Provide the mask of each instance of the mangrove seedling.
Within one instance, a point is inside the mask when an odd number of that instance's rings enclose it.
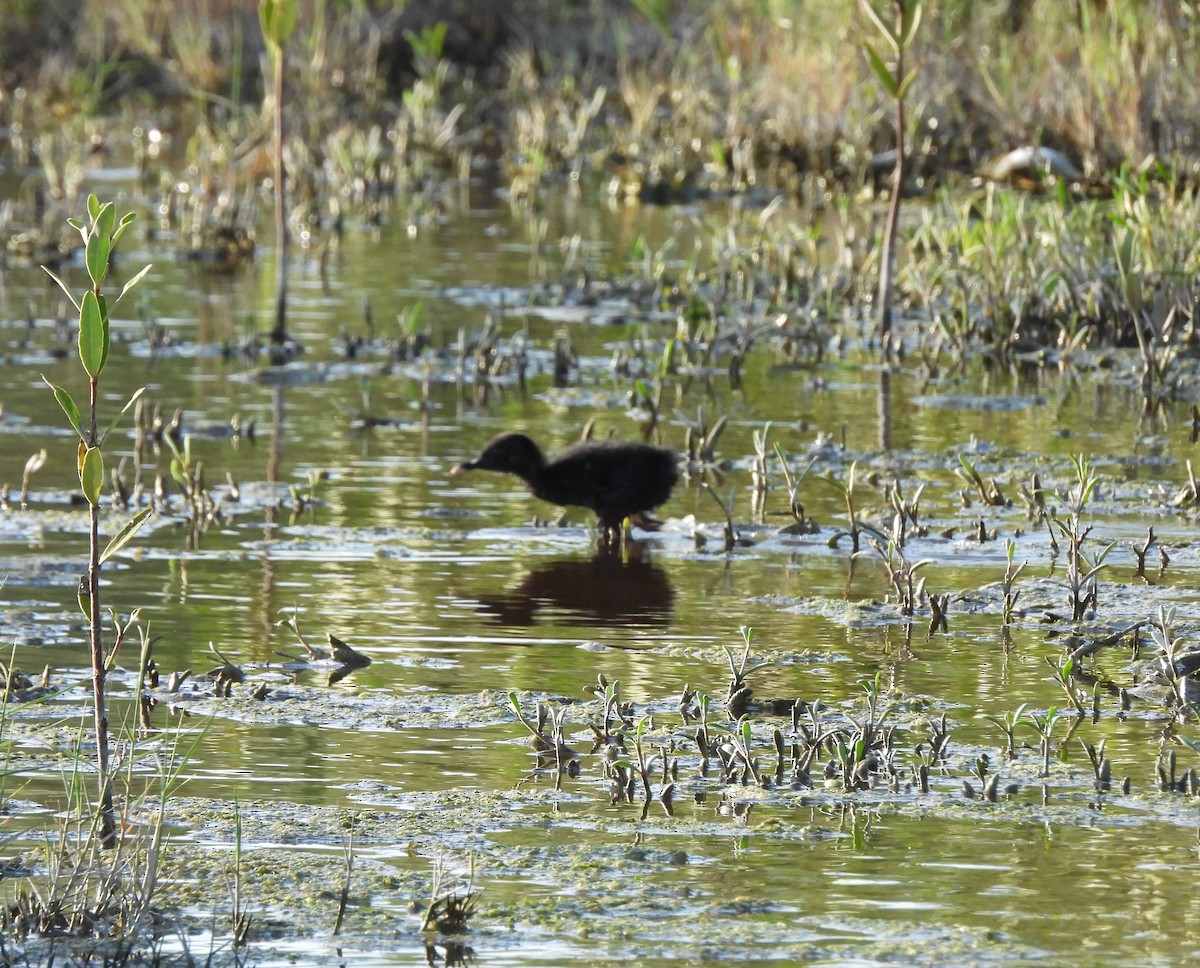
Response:
[[[920,499],[925,487],[924,483],[919,485],[911,500],[905,500],[900,480],[895,478],[886,489],[887,503],[894,513],[891,529],[891,540],[895,542],[899,548],[903,548],[909,535],[921,536],[928,531],[920,525]]]
[[[1005,714],[1001,717],[990,716],[984,717],[999,727],[1004,733],[1006,744],[1003,751],[1008,759],[1016,759],[1017,752],[1015,733],[1017,725],[1019,725],[1028,705],[1027,703],[1023,703],[1016,709]]]
[[[1068,655],[1059,659],[1047,655],[1046,660],[1053,673],[1055,680],[1063,691],[1077,714],[1082,717],[1086,714],[1086,710],[1072,679],[1076,662],[1073,656]]]
[[[955,473],[965,482],[975,488],[983,504],[993,507],[1007,507],[1010,503],[1009,499],[1002,493],[994,479],[986,482],[969,459],[961,453],[959,457],[961,467],[955,469]],[[964,493],[964,506],[966,506],[966,499]]]
[[[700,758],[698,770],[701,776],[707,776],[709,764],[715,751],[714,744],[710,738],[708,720],[708,714],[711,703],[711,697],[705,694],[697,694],[697,700],[699,719],[699,724],[694,734],[694,739]]]
[[[726,783],[738,783],[745,786],[752,780],[758,786],[763,786],[764,782],[758,768],[757,757],[754,756],[752,748],[752,728],[748,717],[743,715],[731,727],[728,739],[719,745],[718,750],[722,760],[723,778]]]
[[[633,760],[618,760],[613,765],[628,771],[630,780],[641,779],[644,798],[641,820],[646,820],[653,797],[651,777],[658,755],[648,753],[643,742],[643,737],[650,723],[650,716],[642,716],[635,729],[633,745]],[[631,795],[628,800],[632,802]]]
[[[1018,486],[1018,492],[1026,505],[1026,519],[1036,526],[1042,523],[1046,519],[1047,511],[1045,500],[1045,492],[1041,484],[1039,475],[1034,472],[1028,485],[1022,484]]]
[[[821,714],[821,704],[797,700],[793,705],[791,713],[791,728],[790,732],[793,782],[804,787],[812,787],[811,766],[827,743],[831,743],[831,731],[826,730]],[[806,712],[808,717],[807,723],[802,717]]]
[[[895,18],[894,25],[888,23],[874,7],[872,0],[861,0],[861,6],[879,35],[890,51],[892,65],[888,64],[871,44],[864,42],[863,46],[874,74],[893,105],[896,146],[891,198],[880,253],[880,274],[878,294],[879,332],[883,354],[892,354],[892,319],[893,279],[895,264],[895,240],[899,223],[901,200],[906,172],[906,133],[905,100],[917,74],[917,69],[906,70],[905,56],[910,50],[921,21],[922,0],[892,0]]]
[[[1147,528],[1147,534],[1144,542],[1140,545],[1131,542],[1129,546],[1135,556],[1136,564],[1134,576],[1142,578],[1145,582],[1149,580],[1145,572],[1147,553],[1158,543],[1152,526]],[[1160,546],[1160,575],[1165,569],[1168,559],[1166,554]]]
[[[1160,752],[1156,765],[1156,772],[1160,791],[1174,791],[1176,787],[1176,776],[1177,756],[1173,749],[1164,754]]]
[[[1024,561],[1018,566],[1014,567],[1015,542],[1010,540],[1006,544],[1006,567],[1002,582],[1003,601],[1002,606],[1002,625],[1006,627],[1011,623],[1015,606],[1021,592],[1014,588],[1015,582],[1028,563]]]
[[[285,51],[287,43],[295,29],[299,13],[297,0],[259,0],[260,25],[270,56],[272,71],[272,96],[270,100],[273,129],[273,207],[276,244],[276,301],[271,340],[273,358],[286,359],[285,348],[288,342],[286,327],[288,225],[286,215],[286,181],[284,165]]]
[[[462,933],[467,930],[470,918],[474,915],[481,890],[474,887],[475,870],[474,855],[469,855],[468,868],[466,877],[450,870],[441,854],[435,860],[429,900],[422,923],[422,932],[428,932],[435,929],[442,934]]]
[[[832,789],[839,789],[845,792],[870,789],[872,776],[876,772],[878,764],[867,743],[861,736],[853,738],[849,743],[841,734],[834,738],[833,758],[826,767],[826,787]]]
[[[949,740],[949,732],[947,720],[947,714],[943,713],[940,717],[930,722],[930,732],[928,765],[934,766],[944,763],[946,759]],[[917,747],[918,756],[920,755],[922,744]]]
[[[772,664],[768,662],[749,663],[752,642],[754,637],[754,629],[743,625],[739,630],[743,638],[743,648],[739,656],[735,656],[734,652],[726,646],[722,646],[726,656],[731,678],[727,692],[726,705],[731,719],[739,719],[745,712],[752,696],[752,689],[748,686],[746,681],[750,674]]]
[[[859,514],[855,504],[856,474],[856,462],[852,462],[844,482],[830,476],[820,478],[842,494],[846,509],[848,521],[847,530],[837,532],[828,540],[829,547],[836,547],[841,537],[849,535],[851,542],[852,553],[858,553],[861,549],[861,535],[866,531],[872,532],[881,540],[886,540],[886,536],[882,534],[876,529],[862,523],[859,518]]]
[[[570,770],[571,764],[577,761],[579,754],[565,745],[563,728],[566,706],[552,711],[543,702],[536,705],[536,722],[532,722],[525,716],[516,693],[509,693],[509,703],[521,725],[531,734],[540,765],[554,764],[556,768],[555,789],[561,789],[563,775]]]
[[[44,467],[47,456],[47,451],[43,449],[28,458],[24,466],[22,480],[20,499],[21,510],[28,510],[29,487],[33,475]]]
[[[1044,714],[1030,713],[1029,717],[1030,721],[1022,724],[1033,730],[1039,738],[1039,747],[1042,759],[1040,775],[1043,779],[1050,775],[1050,758],[1052,750],[1051,740],[1056,724],[1066,712],[1054,706],[1050,706]],[[1072,728],[1071,733],[1081,720],[1076,719]]]
[[[252,918],[248,907],[243,900],[244,837],[241,804],[235,802],[234,811],[234,848],[231,865],[232,873],[228,882],[231,906],[230,919],[230,932],[234,949],[244,948],[249,941]]]
[[[103,646],[100,592],[100,570],[103,563],[124,546],[152,513],[152,507],[138,512],[101,550],[99,528],[99,511],[105,476],[102,446],[112,425],[102,434],[99,427],[100,376],[108,360],[110,344],[110,312],[150,269],[148,265],[127,281],[111,307],[101,289],[109,271],[111,254],[134,216],[131,212],[118,219],[112,202],[102,204],[94,194],[87,199],[88,222],[70,218],[67,222],[81,234],[85,249],[85,262],[91,285],[78,300],[64,281],[49,268],[43,267],[72,302],[79,314],[78,351],[89,384],[89,406],[83,415],[66,389],[47,382],[77,437],[76,460],[78,478],[88,505],[90,539],[87,574],[80,578],[80,605],[88,622],[92,665],[94,722],[102,838],[106,846],[115,846],[116,831],[109,766],[109,745],[105,685],[108,663]],[[142,393],[139,388],[120,411],[125,413]]]
[[[793,475],[789,467],[785,455],[777,442],[774,446],[774,452],[780,466],[789,498],[789,511],[794,519],[796,525],[803,525],[807,524],[804,507],[798,497],[800,485],[817,460],[816,456],[812,457],[804,469],[797,475]]]
[[[699,462],[706,465],[715,463],[715,447],[727,424],[728,416],[723,414],[710,428],[704,406],[699,406],[695,420],[691,419],[676,408],[674,416],[686,426],[685,445],[689,463]]]
[[[1186,459],[1185,466],[1188,480],[1175,495],[1171,502],[1174,507],[1187,507],[1200,501],[1200,485],[1197,481],[1190,459]]]
[[[882,674],[872,679],[859,682],[867,698],[865,714],[861,721],[848,716],[851,729],[839,731],[829,743],[833,757],[826,770],[826,785],[848,792],[869,789],[875,775],[882,770],[894,776],[892,762],[895,751],[893,743],[894,727],[884,727],[891,710],[880,708]]]
[[[1098,599],[1098,587],[1096,578],[1115,542],[1110,542],[1090,558],[1084,553],[1084,545],[1092,529],[1091,525],[1083,526],[1083,513],[1100,482],[1088,458],[1083,455],[1072,456],[1072,462],[1076,477],[1076,483],[1067,494],[1059,496],[1064,502],[1067,513],[1064,520],[1056,516],[1052,520],[1053,526],[1066,541],[1066,582],[1069,593],[1073,622],[1081,621],[1089,610],[1096,607]]]
[[[700,708],[697,691],[692,689],[689,684],[685,683],[678,704],[679,711],[685,727],[700,717]]]
[[[597,675],[597,684],[593,686],[585,686],[583,691],[588,692],[601,701],[601,709],[598,724],[592,721],[588,724],[595,735],[596,746],[613,743],[623,746],[625,736],[620,732],[614,732],[614,722],[619,730],[632,729],[632,705],[622,702],[619,680],[609,681],[602,673]]]
[[[922,559],[916,562],[910,562],[894,540],[888,540],[886,551],[879,541],[872,537],[867,540],[884,565],[902,616],[909,617],[914,615],[917,606],[923,595],[924,579],[917,580],[917,572],[927,565],[932,563],[932,559]]]
[[[1160,606],[1157,622],[1150,624],[1151,636],[1159,650],[1158,663],[1163,679],[1171,688],[1174,701],[1187,704],[1187,686],[1189,676],[1200,670],[1200,653],[1186,649],[1175,627],[1175,608],[1165,609]]]
[[[724,549],[727,554],[733,550],[739,539],[739,535],[734,526],[732,512],[736,492],[736,488],[731,488],[728,497],[723,499],[719,496],[714,488],[706,483],[701,485],[707,493],[709,493],[721,509],[725,519],[723,526]]]
[[[1106,740],[1102,739],[1098,744],[1094,745],[1081,738],[1081,743],[1093,769],[1097,790],[1102,792],[1110,789],[1112,776],[1112,763],[1105,755]]]
[[[1177,759],[1175,750],[1171,750],[1164,754],[1160,753],[1156,767],[1160,791],[1169,792],[1178,792],[1193,796],[1200,796],[1200,776],[1194,768],[1186,769],[1182,775],[1177,777]],[[1181,736],[1177,737],[1195,751],[1200,751],[1200,744]]]

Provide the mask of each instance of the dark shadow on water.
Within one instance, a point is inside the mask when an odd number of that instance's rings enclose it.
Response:
[[[630,548],[626,561],[617,555],[602,553],[589,560],[570,558],[554,560],[531,569],[516,586],[493,595],[480,595],[480,600],[489,614],[500,624],[521,627],[533,626],[539,610],[550,609],[565,612],[580,624],[598,626],[614,624],[662,627],[671,621],[674,592],[666,572],[656,564],[640,557],[637,545]]]

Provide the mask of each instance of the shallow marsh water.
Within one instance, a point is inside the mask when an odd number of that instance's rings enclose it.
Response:
[[[993,716],[1065,705],[1045,658],[1061,656],[1066,597],[1044,528],[1030,531],[1021,508],[963,507],[953,470],[961,453],[1010,495],[1037,470],[1048,489],[1070,487],[1070,454],[1092,454],[1103,481],[1087,516],[1111,551],[1093,635],[1134,623],[1174,604],[1185,636],[1200,618],[1193,516],[1170,505],[1194,453],[1185,401],[1155,426],[1139,416],[1140,396],[1119,369],[998,375],[974,366],[932,381],[909,369],[894,377],[889,449],[880,448],[877,370],[856,360],[794,370],[765,347],[748,357],[740,390],[721,372],[668,381],[658,439],[682,450],[682,414],[730,415],[714,471],[694,470],[662,512],[668,525],[617,557],[596,557],[588,517],[572,511],[566,527],[528,522],[558,516],[506,478],[448,473],[500,428],[525,428],[551,450],[570,444],[593,416],[598,435],[638,436],[629,378],[611,372],[614,351],[671,335],[673,319],[641,319],[624,303],[521,309],[542,282],[629,272],[636,239],[688,251],[700,209],[610,207],[561,195],[545,200],[544,242],[531,246],[527,219],[490,191],[441,198],[435,220],[350,228],[322,270],[316,250],[297,254],[289,320],[306,353],[281,376],[221,348],[264,326],[271,302],[271,252],[229,277],[171,258],[169,240],[147,237],[145,217],[120,269],[156,264],[119,327],[105,384],[110,413],[139,385],[169,414],[177,408],[215,494],[229,471],[242,494],[204,534],[190,536],[180,514],[161,514],[107,571],[106,604],[150,622],[161,671],[194,670],[179,696],[162,692],[139,746],[168,756],[175,733],[197,743],[182,766],[188,782],[167,806],[175,889],[200,921],[229,906],[222,886],[242,817],[243,892],[260,928],[249,957],[261,965],[339,957],[351,964],[424,964],[418,916],[437,856],[462,869],[472,857],[484,896],[465,943],[488,965],[729,962],[894,963],[1173,963],[1195,942],[1198,800],[1157,790],[1155,769],[1164,734],[1195,738],[1150,692],[1122,709],[1111,695],[1077,735],[1108,747],[1116,786],[1098,793],[1079,740],[1057,733],[1051,775],[1043,780],[1032,731],[1016,762],[1004,761]],[[943,712],[951,725],[950,757],[927,793],[720,786],[695,774],[695,755],[684,757],[673,816],[611,801],[595,755],[556,792],[552,775],[538,772],[506,694],[567,705],[570,742],[586,752],[596,703],[582,690],[602,674],[686,751],[677,700],[686,685],[723,697],[741,625],[755,628],[755,698],[815,701],[857,715],[866,679],[880,678],[913,749]],[[0,373],[0,479],[16,489],[27,457],[45,447],[48,464],[33,477],[30,508],[0,512],[0,621],[22,670],[50,668],[63,696],[11,714],[14,851],[34,851],[63,796],[62,756],[86,711],[84,634],[74,587],[85,553],[84,512],[68,505],[75,450],[40,376],[79,389],[73,344],[54,331],[59,298],[36,266],[8,266],[0,306],[5,363]],[[816,475],[844,476],[855,461],[866,507],[883,506],[876,475],[917,489],[934,532],[912,546],[931,592],[950,593],[949,632],[928,634],[926,610],[905,628],[877,557],[827,545],[845,517],[838,493]],[[479,332],[490,309],[506,341],[523,332],[530,372],[524,390],[506,376],[484,390],[440,364],[406,364],[381,373],[382,354],[345,359],[339,334],[366,336],[364,298],[381,337],[419,300],[436,350]],[[751,510],[752,433],[767,424],[797,470],[817,457],[800,496],[821,534],[782,536],[787,498],[776,472],[762,524]],[[281,621],[292,615],[315,646],[331,632],[371,657],[373,664],[329,685],[328,668],[296,662],[304,650]],[[272,691],[265,700],[211,697],[209,643]],[[1015,559],[1029,561],[1012,637],[1002,635],[997,584],[1005,570],[1004,540],[1020,529]],[[962,782],[981,753],[1020,790],[995,804],[964,798]],[[1150,583],[1134,577],[1131,550],[1150,524],[1170,551],[1170,565]],[[344,938],[330,938],[352,816],[357,856]],[[552,387],[549,350],[565,329],[581,362],[573,390]],[[133,647],[117,663],[113,720],[133,730]],[[1096,677],[1136,689],[1128,648],[1100,652]],[[743,544],[724,553],[721,512],[702,484],[733,498]],[[253,439],[217,432],[234,413],[257,422]],[[770,727],[788,723],[760,709],[753,714],[768,762]],[[288,485],[316,499],[294,514]],[[365,398],[384,425],[361,429]],[[974,540],[980,519],[1000,540]],[[1181,772],[1197,758],[1177,743]],[[138,760],[148,783],[162,767]],[[132,458],[132,436],[114,450]]]

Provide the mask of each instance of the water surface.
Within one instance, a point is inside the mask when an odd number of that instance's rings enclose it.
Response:
[[[179,697],[158,693],[149,745],[179,732],[199,740],[184,764],[188,802],[245,805],[246,895],[277,856],[304,856],[338,884],[342,837],[333,818],[361,812],[371,825],[359,849],[365,866],[427,881],[435,855],[474,860],[485,895],[470,943],[482,964],[742,961],[836,963],[1174,962],[1193,943],[1196,800],[1157,791],[1156,756],[1175,733],[1195,734],[1151,698],[1122,709],[1110,694],[1078,737],[1107,742],[1117,784],[1128,775],[1132,793],[1095,792],[1079,738],[1055,737],[1055,772],[1042,783],[1032,730],[1018,763],[1004,764],[994,717],[1066,704],[1045,660],[1064,654],[1047,621],[1067,601],[1044,528],[1031,530],[1015,492],[1036,471],[1051,490],[1071,485],[1069,454],[1092,454],[1104,480],[1093,507],[1096,533],[1113,542],[1097,617],[1119,627],[1176,604],[1185,627],[1197,617],[1192,517],[1170,506],[1194,449],[1183,402],[1156,425],[1143,419],[1136,389],[1103,374],[990,372],[975,364],[933,379],[910,367],[893,377],[889,447],[880,447],[879,373],[867,354],[796,369],[764,344],[734,387],[722,368],[668,379],[654,440],[683,451],[684,419],[729,417],[714,467],[693,466],[662,513],[668,524],[616,556],[598,556],[589,515],[540,504],[508,477],[449,474],[498,430],[525,429],[552,451],[572,444],[590,419],[598,436],[641,437],[645,419],[613,357],[653,358],[676,327],[670,313],[640,313],[628,304],[558,305],[584,272],[597,279],[632,272],[638,247],[692,238],[697,210],[613,206],[564,194],[543,200],[544,243],[531,244],[528,215],[481,186],[444,197],[436,224],[352,226],[328,253],[296,251],[289,322],[305,353],[281,376],[237,349],[270,316],[273,251],[262,243],[255,263],[226,276],[177,258],[146,215],[116,269],[124,277],[149,260],[156,266],[115,322],[102,404],[111,415],[137,387],[181,423],[225,512],[201,532],[189,528],[178,498],[105,572],[105,605],[150,623],[161,672],[192,671]],[[688,746],[675,701],[687,685],[722,698],[744,625],[769,666],[751,676],[756,698],[818,701],[853,714],[870,679],[907,710],[949,717],[953,755],[927,792],[797,790],[761,797],[753,788],[714,789],[686,759],[673,817],[610,801],[580,708],[567,719],[584,768],[559,791],[534,765],[506,693],[574,708],[601,674]],[[8,266],[1,295],[0,480],[9,483],[10,507],[0,515],[0,618],[19,667],[73,687],[58,699],[18,713],[24,827],[36,836],[64,792],[55,749],[87,714],[85,630],[74,597],[85,554],[85,512],[66,499],[74,487],[74,446],[41,376],[84,397],[74,346],[57,323],[63,301],[36,265]],[[898,478],[910,496],[922,482],[930,534],[907,553],[926,558],[928,590],[951,595],[949,632],[929,634],[927,610],[908,627],[884,600],[889,585],[878,558],[828,541],[846,519],[841,495],[817,476],[844,477],[857,462],[861,504],[882,521],[882,481]],[[800,497],[821,533],[783,536],[788,500],[777,470],[761,514],[752,505],[753,434],[767,425],[797,472],[817,455]],[[394,921],[395,936],[351,935],[341,955],[348,964],[424,964],[409,888],[368,900]],[[490,316],[506,351],[526,352],[525,386],[509,370],[484,383],[456,374],[455,347],[481,333]],[[330,685],[328,667],[306,665],[289,617],[314,646],[332,632],[372,658],[372,665]],[[982,591],[1002,578],[1008,536],[1030,565],[1011,635]],[[266,701],[210,697],[211,645],[272,691]],[[982,751],[1020,791],[996,804],[964,798],[961,783]],[[430,345],[416,359],[393,361],[369,341],[402,335],[396,319],[420,303]],[[983,508],[952,472],[962,454],[1002,484],[1014,507]],[[113,676],[113,722],[133,730],[136,644],[125,645]],[[1134,575],[1131,549],[1150,525],[1171,550],[1171,566],[1151,584]],[[170,815],[177,842],[230,850],[233,828]],[[332,906],[299,951],[263,938],[260,964],[316,957],[332,924]],[[567,335],[579,362],[569,388],[554,387],[552,346]],[[1127,649],[1098,656],[1098,678],[1134,687]],[[728,497],[743,545],[724,551],[721,511],[706,486]],[[45,448],[26,511],[15,499],[26,458]],[[136,453],[127,421],[105,448],[111,465]],[[772,718],[764,707],[752,713],[767,762]],[[170,461],[163,452],[141,471],[147,488]],[[435,832],[419,833],[425,811],[447,819]],[[904,746],[929,742],[908,717]],[[105,511],[105,531],[115,532],[128,512]],[[233,414],[254,434],[227,432]],[[1196,757],[1177,746],[1182,770]]]

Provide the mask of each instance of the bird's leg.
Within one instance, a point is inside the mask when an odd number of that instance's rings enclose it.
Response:
[[[639,511],[630,516],[630,520],[632,524],[643,530],[651,532],[661,530],[663,523],[644,512]]]
[[[601,524],[598,533],[598,550],[602,553],[619,553],[622,543],[622,527],[614,528],[606,524]]]

